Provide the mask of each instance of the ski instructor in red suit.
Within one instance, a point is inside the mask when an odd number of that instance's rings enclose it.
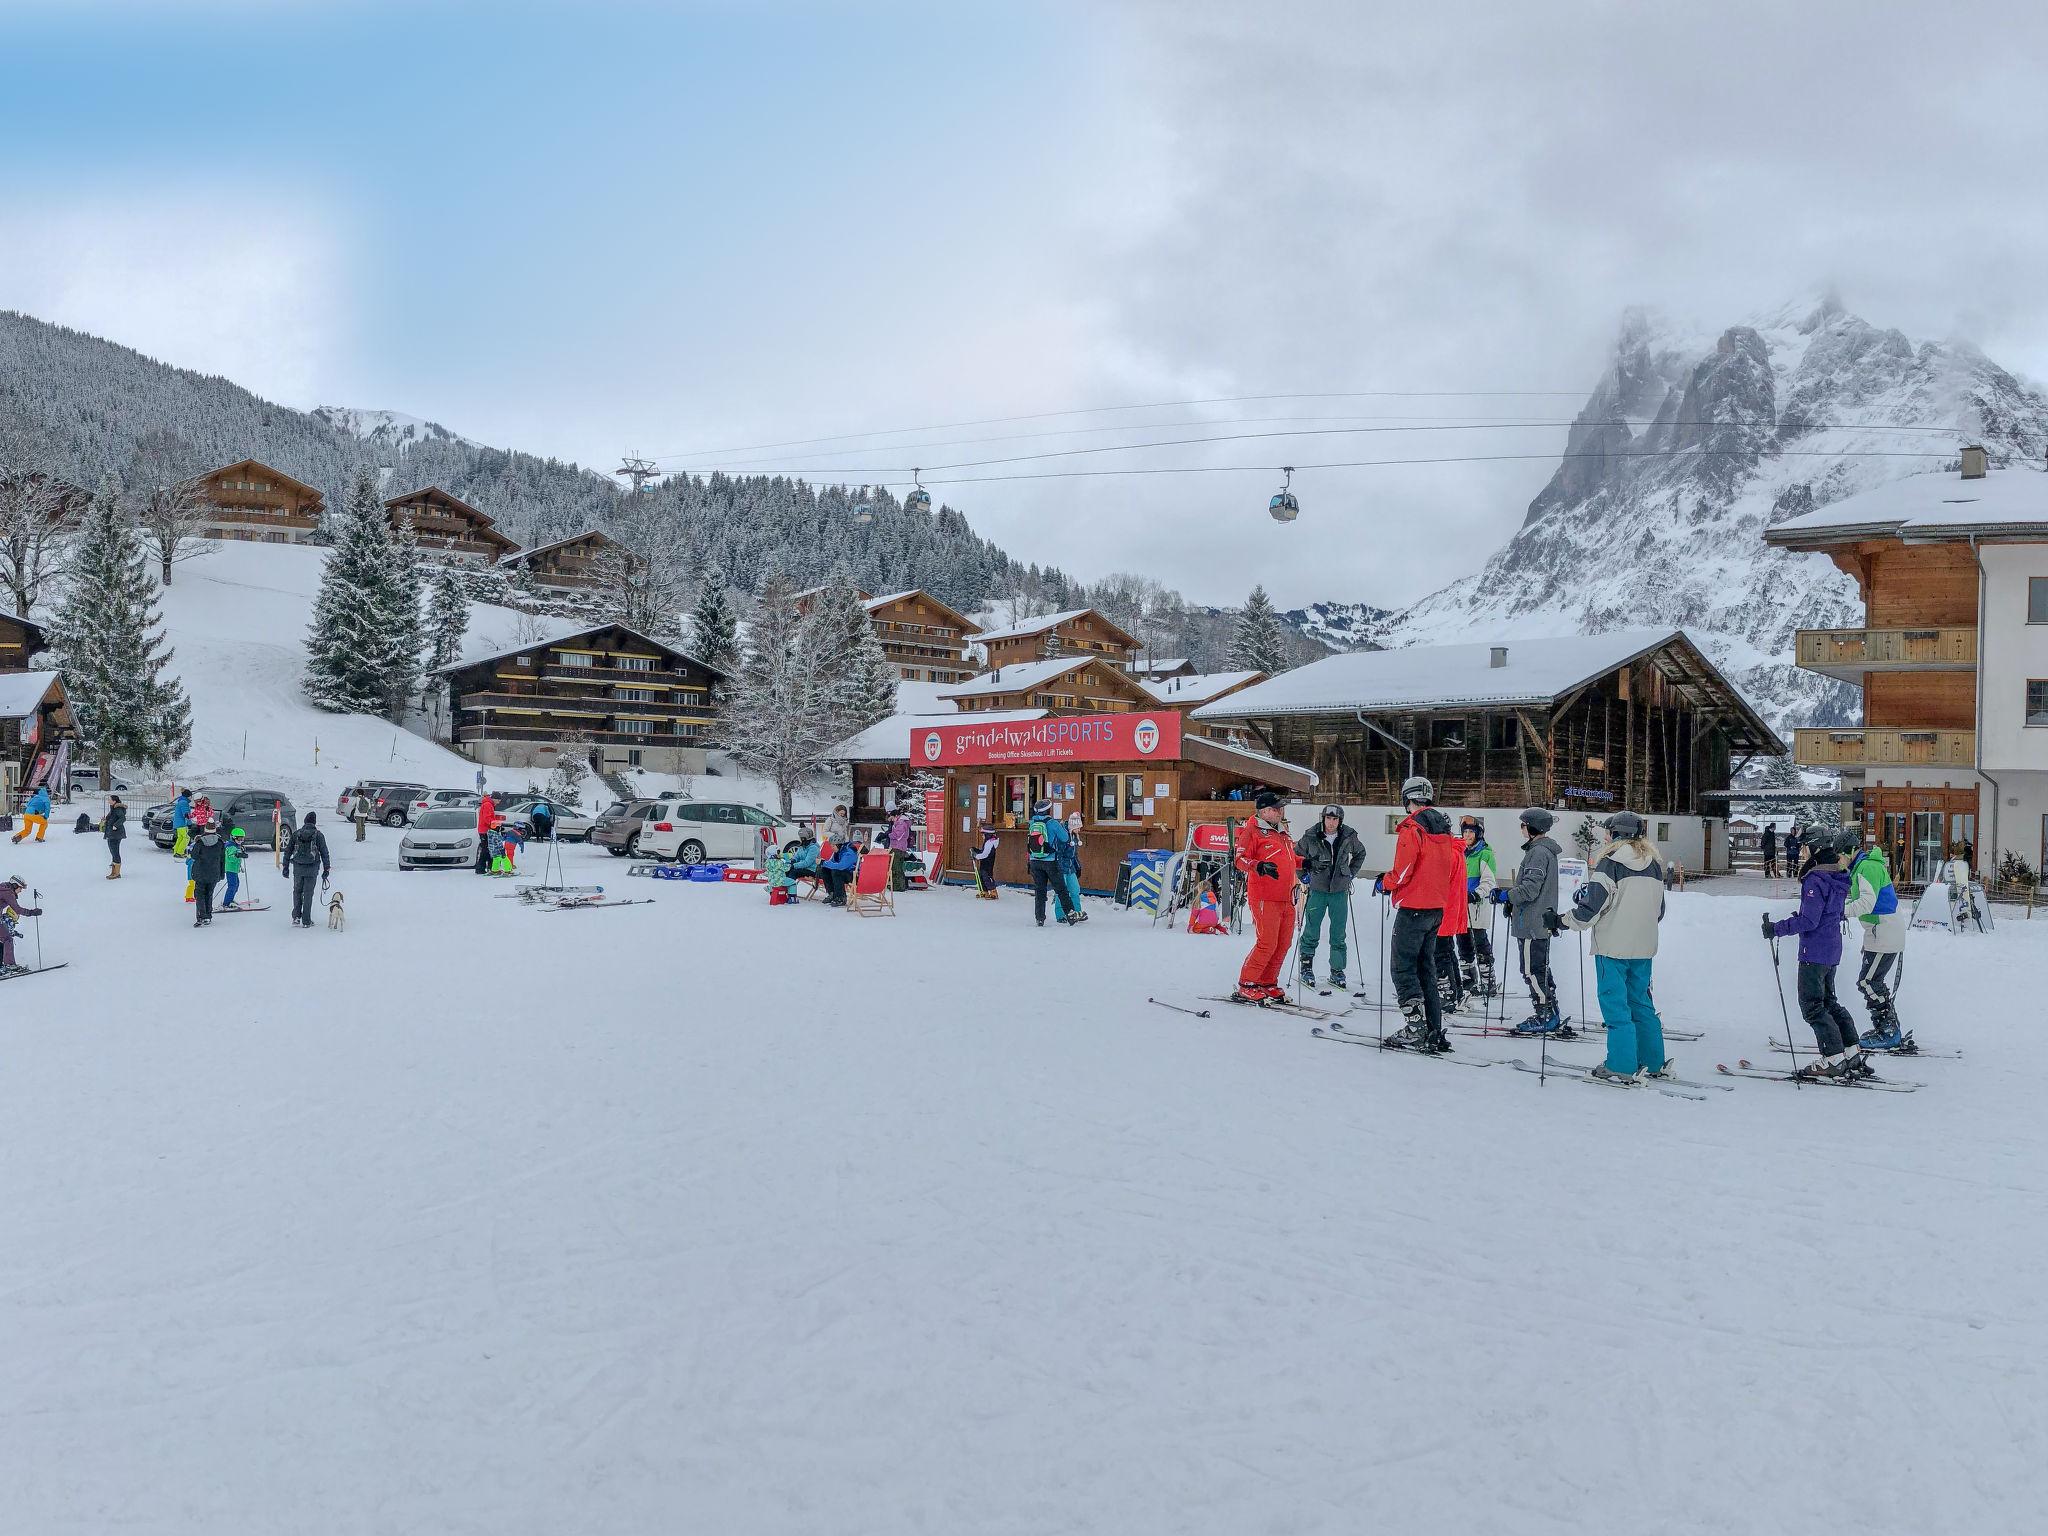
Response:
[[[1268,790],[1256,796],[1254,818],[1239,835],[1235,866],[1247,875],[1247,893],[1257,936],[1231,1001],[1259,1005],[1286,999],[1286,992],[1276,984],[1296,932],[1296,915],[1304,899],[1304,888],[1299,878],[1300,860],[1286,824],[1283,797]]]

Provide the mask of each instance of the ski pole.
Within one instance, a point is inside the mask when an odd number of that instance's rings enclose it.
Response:
[[[1777,936],[1773,934],[1769,941],[1776,982],[1776,988],[1781,1007],[1781,1015],[1787,1031],[1788,1054],[1792,1057],[1792,1074],[1797,1088],[1802,1082],[1798,1075],[1796,1040],[1789,1022],[1789,1013],[1785,999]]]
[[[1590,1013],[1585,989],[1584,962],[1585,957],[1584,948],[1583,930],[1579,930],[1577,937],[1578,970],[1581,1011],[1580,1015],[1582,1026],[1590,1021]]]
[[[36,918],[36,938],[37,966],[38,970],[43,969],[43,955],[40,937],[40,910]],[[40,891],[32,888],[32,897],[39,909],[41,904]]]
[[[1351,890],[1348,885],[1345,892],[1346,898],[1347,922],[1346,926],[1347,944],[1356,941],[1355,908]]]
[[[1385,999],[1389,984],[1389,961],[1386,929],[1389,900],[1383,890],[1380,894],[1381,926],[1379,952],[1381,961],[1380,974],[1376,989],[1376,1028],[1378,1047],[1384,1050],[1384,1011]]]

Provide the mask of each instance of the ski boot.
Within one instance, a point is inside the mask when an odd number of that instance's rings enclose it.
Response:
[[[1240,986],[1233,990],[1228,1000],[1235,1004],[1258,1007],[1266,1006],[1269,994],[1263,988]]]
[[[1300,983],[1304,988],[1311,990],[1316,988],[1316,977],[1312,963],[1304,961],[1299,965],[1298,976]]]
[[[1806,1081],[1841,1082],[1843,1075],[1841,1058],[1817,1058],[1795,1069],[1792,1076]]]
[[[1465,992],[1471,993],[1479,991],[1479,977],[1476,967],[1471,962],[1465,962],[1460,964],[1460,980],[1462,988]]]
[[[1851,1045],[1845,1054],[1842,1064],[1842,1075],[1849,1079],[1874,1079],[1876,1074],[1859,1046]]]
[[[1594,1066],[1588,1071],[1588,1076],[1595,1079],[1620,1085],[1634,1085],[1638,1079],[1638,1075],[1632,1075],[1615,1072],[1609,1069],[1603,1063]]]
[[[1639,1074],[1646,1081],[1675,1078],[1676,1074],[1675,1063],[1668,1057],[1661,1065],[1653,1069],[1644,1067]]]
[[[1905,1039],[1900,1032],[1895,1018],[1887,1019],[1880,1013],[1873,1018],[1873,1028],[1860,1037],[1859,1044],[1863,1049],[1896,1052],[1904,1049]]]
[[[1562,1026],[1560,1017],[1556,1009],[1549,1005],[1539,1005],[1531,1015],[1515,1026],[1515,1033],[1527,1035],[1547,1035],[1557,1033]]]
[[[1452,1050],[1451,1042],[1440,1026],[1432,1028],[1425,1023],[1423,1034],[1413,1049],[1426,1054],[1449,1054]]]
[[[1344,992],[1346,988],[1346,978],[1343,970],[1333,970],[1329,979],[1333,990],[1337,992]]]
[[[1478,990],[1482,996],[1489,998],[1497,994],[1497,983],[1492,963],[1482,957],[1477,964]]]
[[[1427,1019],[1424,1006],[1420,998],[1402,1002],[1401,1011],[1405,1022],[1402,1027],[1386,1038],[1384,1043],[1390,1048],[1413,1048],[1421,1045],[1427,1030]]]

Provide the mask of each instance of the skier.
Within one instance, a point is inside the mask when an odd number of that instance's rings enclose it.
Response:
[[[1950,849],[1950,856],[1941,866],[1936,877],[1948,884],[1953,927],[1960,932],[1975,913],[1971,866],[1965,853],[1965,845],[1957,843]]]
[[[477,856],[474,873],[482,875],[490,873],[490,834],[498,822],[494,798],[486,791],[480,800],[477,818]]]
[[[1242,967],[1232,1002],[1257,1005],[1286,1000],[1286,993],[1277,983],[1294,931],[1296,913],[1300,910],[1305,895],[1299,876],[1300,863],[1293,840],[1287,834],[1283,798],[1269,789],[1256,795],[1254,817],[1237,836],[1236,867],[1247,876],[1247,895],[1255,925],[1255,942]]]
[[[1532,1001],[1532,1015],[1516,1026],[1518,1032],[1572,1038],[1577,1034],[1564,1024],[1558,1009],[1556,983],[1549,964],[1551,935],[1544,917],[1556,914],[1559,895],[1559,845],[1547,835],[1555,820],[1551,812],[1541,807],[1529,807],[1518,820],[1526,836],[1513,885],[1495,892],[1494,900],[1509,909],[1510,931],[1518,946],[1519,967]]]
[[[529,812],[529,820],[533,839],[542,842],[553,841],[555,828],[555,814],[550,804],[543,798],[535,801]],[[772,829],[763,828],[764,832],[770,834],[766,840],[772,841]]]
[[[1298,948],[1299,976],[1304,987],[1315,987],[1314,961],[1326,919],[1330,938],[1330,979],[1334,990],[1345,990],[1348,958],[1347,934],[1351,889],[1367,858],[1360,838],[1345,822],[1341,807],[1325,806],[1317,825],[1302,834],[1295,845],[1307,886],[1303,922]]]
[[[1778,874],[1778,834],[1774,823],[1767,823],[1763,829],[1761,850],[1763,863],[1762,873],[1765,878],[1775,878]]]
[[[194,927],[210,925],[213,913],[213,895],[215,887],[225,875],[225,845],[217,825],[210,820],[197,827],[189,847],[191,884],[196,898]]]
[[[1444,908],[1453,903],[1462,904],[1459,883],[1450,872],[1459,846],[1446,817],[1434,807],[1435,789],[1427,778],[1413,776],[1402,785],[1401,796],[1407,815],[1398,827],[1393,867],[1376,882],[1375,890],[1388,896],[1397,912],[1391,941],[1390,969],[1405,1024],[1386,1044],[1436,1053],[1451,1050],[1442,1027],[1442,1001],[1435,972],[1436,941],[1443,924]]]
[[[21,917],[40,917],[42,909],[23,905],[23,892],[27,887],[23,878],[17,875],[0,882],[0,977],[28,973],[32,968],[18,965],[15,958],[14,941],[17,931],[16,920]]]
[[[1854,1020],[1835,996],[1835,972],[1843,951],[1842,931],[1850,878],[1840,867],[1840,850],[1825,831],[1816,831],[1809,845],[1810,866],[1802,881],[1800,908],[1794,915],[1775,922],[1765,913],[1761,927],[1766,938],[1799,934],[1798,993],[1802,1015],[1814,1032],[1820,1058],[1799,1068],[1799,1075],[1813,1079],[1876,1075],[1864,1060]]]
[[[245,831],[238,827],[230,831],[224,847],[224,867],[226,883],[221,910],[236,910],[242,872],[245,861]]]
[[[316,880],[324,888],[330,875],[331,864],[328,846],[317,825],[317,813],[309,810],[305,813],[302,824],[293,835],[291,858],[293,878],[293,926],[314,927],[312,912]]]
[[[1071,926],[1073,920],[1062,867],[1061,847],[1068,841],[1065,825],[1054,817],[1050,800],[1041,800],[1034,805],[1028,832],[1029,863],[1033,886],[1034,915],[1038,926],[1045,925],[1048,890],[1052,893],[1057,921]]]
[[[36,842],[41,843],[45,840],[51,803],[51,799],[47,785],[39,785],[29,797],[23,808],[21,825],[12,838],[14,844],[22,843],[33,826]]]
[[[121,845],[125,835],[127,807],[118,794],[110,795],[106,813],[102,820],[101,831],[107,845],[110,864],[108,879],[119,879],[121,874]]]
[[[1463,987],[1487,998],[1495,992],[1494,954],[1487,920],[1493,893],[1498,887],[1497,860],[1485,838],[1483,820],[1469,813],[1460,819],[1460,832],[1465,848],[1465,876],[1467,911],[1467,932],[1458,938],[1456,947]]]
[[[1844,909],[1861,930],[1861,952],[1857,985],[1869,1008],[1872,1027],[1860,1041],[1866,1049],[1896,1050],[1904,1041],[1888,976],[1895,959],[1902,970],[1907,924],[1882,850],[1874,833],[1865,835],[1863,851],[1850,872],[1851,890]]]
[[[496,829],[499,841],[498,853],[500,862],[495,868],[500,873],[509,874],[516,873],[516,858],[518,853],[523,850],[524,836],[517,823],[507,819]]]
[[[1572,910],[1561,918],[1549,913],[1546,924],[1553,936],[1567,926],[1591,933],[1601,1014],[1607,1029],[1605,1063],[1592,1069],[1593,1076],[1613,1079],[1670,1076],[1662,1028],[1652,997],[1652,968],[1664,906],[1664,868],[1647,836],[1641,816],[1621,810],[1604,821],[1610,842],[1599,852],[1586,884],[1579,889]]]
[[[976,893],[978,899],[999,899],[994,870],[994,863],[1001,841],[987,824],[983,823],[980,828],[980,841],[972,856],[974,865],[977,888]]]
[[[189,840],[191,800],[188,791],[180,788],[172,801],[172,822],[174,833],[172,852],[175,857],[184,857]]]
[[[1465,898],[1466,871],[1462,838],[1450,838],[1437,847],[1438,856],[1443,862],[1443,887],[1446,899],[1435,947],[1436,972],[1445,1010],[1453,1013],[1464,1007],[1465,983],[1459,963],[1460,942],[1469,944],[1468,904]]]

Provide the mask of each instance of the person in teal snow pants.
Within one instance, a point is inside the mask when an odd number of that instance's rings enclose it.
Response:
[[[1603,823],[1610,840],[1601,850],[1569,913],[1547,919],[1554,935],[1567,926],[1590,933],[1595,962],[1599,1004],[1607,1032],[1606,1062],[1593,1069],[1593,1076],[1616,1079],[1671,1076],[1661,1021],[1652,1000],[1652,969],[1664,907],[1665,871],[1638,815],[1621,810]]]

